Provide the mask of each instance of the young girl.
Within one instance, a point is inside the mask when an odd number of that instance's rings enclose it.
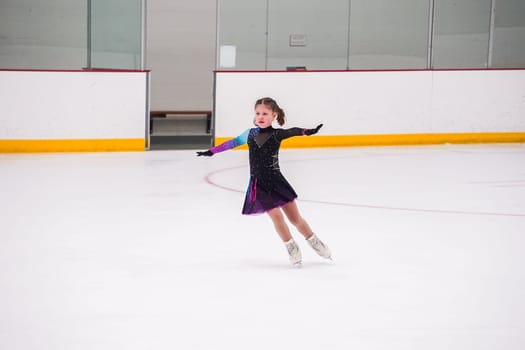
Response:
[[[300,214],[296,202],[297,194],[284,177],[279,168],[278,156],[281,140],[295,136],[312,135],[318,132],[322,124],[313,129],[292,128],[288,129],[276,129],[272,127],[272,123],[276,118],[279,125],[283,126],[285,116],[284,112],[272,98],[267,97],[256,100],[254,124],[258,127],[249,129],[235,138],[202,152],[197,152],[197,156],[212,156],[216,153],[228,150],[247,143],[249,148],[250,180],[242,211],[244,215],[268,213],[274,225],[277,232],[284,243],[289,254],[291,263],[295,266],[300,266],[302,257],[299,247],[292,237],[284,216],[290,221],[305,238],[310,245],[320,256],[331,259],[331,250],[314,234],[309,225]]]

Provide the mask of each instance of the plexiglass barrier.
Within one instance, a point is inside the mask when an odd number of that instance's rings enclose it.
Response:
[[[45,69],[74,70],[89,68],[143,69],[144,6],[146,0],[23,0],[1,0],[0,5],[0,68],[21,69]]]
[[[244,0],[218,0],[217,43],[217,70],[283,70],[300,69],[315,70],[376,69],[525,68],[525,0],[396,0],[256,0],[248,2]]]

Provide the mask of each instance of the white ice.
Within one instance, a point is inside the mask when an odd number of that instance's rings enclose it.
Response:
[[[247,151],[229,151],[210,158],[196,157],[194,151],[155,151],[135,153],[103,153],[0,155],[0,350],[227,349],[290,349],[481,350],[488,349],[521,350],[525,348],[525,144],[504,144],[281,150],[281,169],[299,195],[298,206],[317,234],[333,249],[333,262],[316,256],[294,230],[304,255],[302,269],[290,267],[286,252],[267,216],[242,216],[240,212],[248,179]]]

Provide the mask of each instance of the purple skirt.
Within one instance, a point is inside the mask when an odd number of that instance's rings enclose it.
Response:
[[[297,198],[297,194],[281,173],[272,175],[271,179],[264,179],[252,177],[251,176],[242,211],[242,215],[248,215],[261,214],[278,207],[281,207]]]

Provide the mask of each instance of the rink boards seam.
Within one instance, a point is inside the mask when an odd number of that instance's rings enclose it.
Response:
[[[50,152],[101,152],[124,151],[145,151],[145,138],[124,138],[122,139],[66,139],[44,140],[0,140],[0,153],[27,153]]]
[[[525,142],[525,132],[489,132],[485,133],[458,133],[424,134],[411,134],[359,135],[335,135],[325,136],[317,135],[309,137],[296,137],[285,140],[282,144],[283,148],[333,147],[366,146],[385,146],[408,145],[425,145],[455,143],[461,144],[478,143],[521,143]],[[215,145],[217,145],[232,138],[233,137],[215,137]],[[239,149],[247,149],[246,145],[239,147]]]

